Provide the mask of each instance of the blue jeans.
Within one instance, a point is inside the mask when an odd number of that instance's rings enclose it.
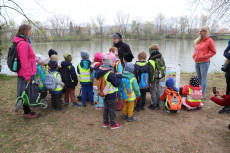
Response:
[[[96,104],[95,107],[99,107],[100,108],[104,107],[104,102],[103,98],[98,95],[96,91],[97,90],[93,90],[94,94],[94,102],[98,102],[97,106]]]
[[[90,102],[91,105],[94,105],[93,94],[93,89],[92,85],[81,85],[82,87],[82,106],[85,107],[86,107],[86,99],[87,95],[88,95]]]
[[[205,94],[207,87],[208,82],[207,78],[209,66],[210,66],[210,62],[206,62],[202,63],[195,63],[195,67],[198,78],[199,78],[202,89],[202,94]]]

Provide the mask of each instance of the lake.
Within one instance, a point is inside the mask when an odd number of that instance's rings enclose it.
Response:
[[[138,52],[142,50],[146,52],[148,56],[148,50],[149,46],[153,43],[158,43],[160,47],[160,52],[162,53],[167,65],[168,64],[180,64],[182,72],[195,72],[194,64],[194,60],[192,59],[192,55],[194,51],[194,44],[192,40],[140,40],[142,41],[136,40],[124,40],[124,42],[128,43],[130,46],[135,58],[134,58],[133,62],[137,61],[137,56]],[[54,42],[42,43],[33,43],[32,45],[35,52],[45,56],[48,59],[48,51],[51,47],[58,52],[59,58],[59,65],[63,58],[63,54],[67,53],[71,53],[73,57],[73,64],[76,68],[78,62],[81,60],[80,53],[81,50],[88,50],[90,54],[90,60],[93,60],[94,52],[107,52],[112,45],[112,40],[95,40],[91,41],[76,41],[78,42],[73,41],[69,42],[69,41]],[[211,63],[210,67],[209,72],[216,72],[214,71],[220,72],[220,69],[225,59],[223,56],[223,52],[227,46],[227,40],[217,40],[215,42],[217,53],[212,59],[211,57]],[[14,75],[15,73],[10,72],[6,64],[6,59],[7,53],[5,52],[2,60],[1,61],[2,67],[2,71],[1,73]]]

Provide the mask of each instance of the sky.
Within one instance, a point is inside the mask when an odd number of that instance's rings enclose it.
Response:
[[[188,0],[112,0],[114,1],[108,0],[15,0],[23,8],[28,16],[34,20],[43,22],[49,17],[56,14],[61,14],[68,15],[76,23],[80,24],[84,23],[91,22],[91,18],[97,15],[101,15],[105,17],[105,25],[111,25],[115,24],[114,20],[117,12],[122,12],[126,14],[129,14],[132,19],[136,18],[136,17],[140,18],[142,22],[147,21],[153,21],[155,16],[159,13],[163,13],[167,17],[178,17],[184,15],[191,15],[192,10],[189,10],[190,6],[188,4]],[[8,15],[13,18],[19,25],[24,18],[20,15],[12,12],[11,10]],[[35,3],[38,2],[39,4]]]

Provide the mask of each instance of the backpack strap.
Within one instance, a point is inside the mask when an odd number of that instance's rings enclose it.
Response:
[[[16,43],[18,45],[21,41],[25,41],[27,43],[28,47],[28,53],[29,51],[29,46],[28,42],[24,40],[21,40]]]

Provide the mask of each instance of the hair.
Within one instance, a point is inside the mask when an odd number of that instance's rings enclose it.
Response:
[[[58,62],[58,56],[55,54],[53,54],[50,58],[50,60],[54,60]]]
[[[207,26],[203,26],[199,29],[206,31],[206,35],[204,37],[200,36],[194,40],[194,44],[196,45],[203,41],[203,39],[207,37],[208,35],[209,37],[209,31]]]
[[[26,40],[28,36],[28,32],[32,29],[31,25],[27,24],[22,24],[19,28],[19,29],[16,35],[18,38],[20,35],[20,34],[24,35],[24,39]]]
[[[115,47],[111,47],[109,48],[109,52],[115,53],[113,52],[117,51],[119,50]]]
[[[146,60],[146,56],[147,56],[145,52],[144,51],[140,51],[138,54],[138,60]]]
[[[159,50],[159,45],[157,44],[153,44],[153,46],[152,44],[150,48],[153,50]]]

